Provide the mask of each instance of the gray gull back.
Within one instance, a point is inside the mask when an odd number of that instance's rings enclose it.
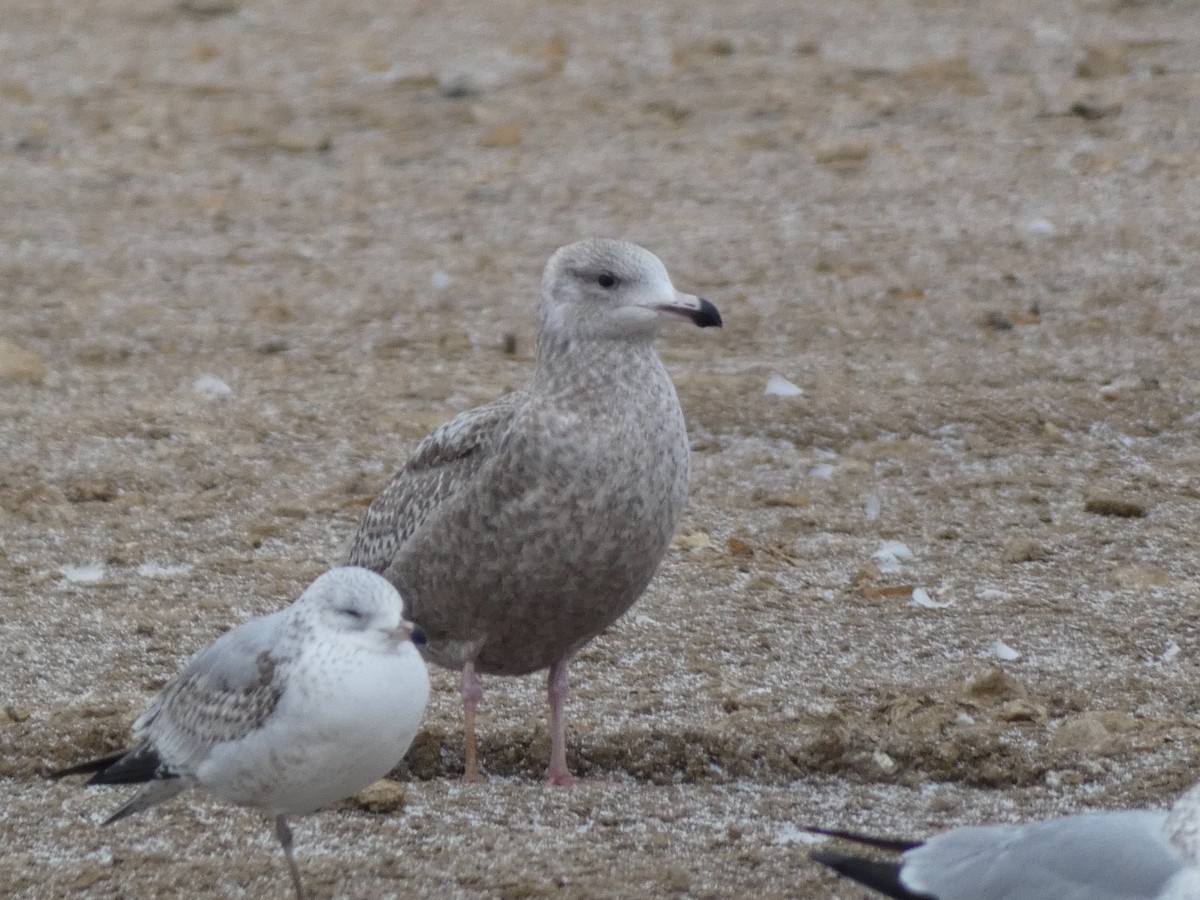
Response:
[[[405,593],[413,620],[428,634],[427,656],[439,665],[462,670],[467,780],[478,780],[474,733],[475,712],[482,693],[476,674],[521,675],[547,668],[551,731],[550,782],[571,783],[565,757],[566,670],[571,656],[627,610],[649,584],[674,535],[688,495],[689,444],[675,389],[651,343],[666,321],[689,321],[703,328],[722,324],[716,308],[708,301],[677,291],[658,257],[634,244],[597,238],[562,247],[550,258],[541,281],[536,367],[527,386],[455,417],[428,436],[366,510],[344,562],[381,572]]]
[[[858,882],[896,900],[1195,900],[1200,897],[1200,784],[1182,796],[1169,813],[1149,810],[1130,810],[1088,813],[1032,823],[958,827],[925,841],[895,841],[824,829],[807,830],[902,854],[898,861],[881,861],[836,851],[812,853],[813,859]]]
[[[318,577],[290,607],[234,628],[200,651],[133,724],[134,747],[54,773],[54,777],[91,773],[89,784],[143,784],[138,793],[105,821],[106,825],[159,803],[190,787],[201,787],[227,802],[258,809],[274,819],[275,832],[285,853],[297,898],[305,897],[286,818],[307,813],[351,795],[384,776],[402,759],[417,731],[428,696],[428,673],[412,639],[422,639],[404,619],[402,598],[388,581],[362,568],[335,568]]]

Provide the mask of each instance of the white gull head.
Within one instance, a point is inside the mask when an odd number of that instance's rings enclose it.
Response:
[[[552,255],[542,276],[539,310],[539,332],[542,340],[649,340],[657,334],[666,319],[688,319],[699,327],[720,326],[721,320],[715,307],[706,300],[678,291],[674,286],[663,263],[652,253],[634,244],[610,239],[588,239],[562,247]]]

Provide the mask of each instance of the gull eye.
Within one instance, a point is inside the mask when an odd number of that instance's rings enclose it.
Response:
[[[365,618],[365,614],[359,610],[351,607],[347,607],[338,610],[339,614],[343,615],[356,622],[361,621]]]
[[[617,278],[612,274],[608,272],[601,272],[597,278],[597,283],[604,288],[609,289],[615,286],[617,282]]]

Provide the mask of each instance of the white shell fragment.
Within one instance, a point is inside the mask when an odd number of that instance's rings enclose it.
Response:
[[[787,379],[779,375],[772,375],[767,382],[764,392],[766,396],[772,396],[788,398],[802,396],[805,391]]]
[[[990,649],[991,654],[1001,661],[1013,661],[1020,658],[1021,654],[1001,640],[996,640],[991,644]]]
[[[215,375],[206,374],[197,378],[193,384],[193,390],[201,396],[207,399],[219,399],[232,396],[233,390],[229,385]]]
[[[888,573],[897,572],[902,568],[904,563],[913,560],[915,556],[908,546],[902,542],[896,541],[884,541],[876,552],[871,557],[878,565],[881,572]]]
[[[939,609],[946,608],[952,605],[949,601],[943,602],[939,602],[932,597],[925,589],[918,587],[912,591],[911,600],[911,605],[931,609]]]

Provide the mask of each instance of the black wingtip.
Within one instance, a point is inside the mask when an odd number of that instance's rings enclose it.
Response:
[[[900,880],[901,862],[881,862],[851,855],[832,852],[816,852],[809,855],[812,860],[831,868],[839,874],[896,900],[938,900],[931,895],[914,893],[903,885]]]
[[[105,756],[88,760],[57,770],[49,772],[46,777],[52,780],[58,780],[68,776],[98,773],[110,767],[127,754],[128,750],[120,750]]]
[[[131,750],[121,751],[107,756],[81,763],[59,772],[53,773],[51,777],[57,778],[73,774],[92,774],[85,785],[120,784],[137,784],[159,779],[175,777],[166,768],[157,752],[148,744]]]
[[[834,829],[829,829],[813,826],[800,826],[803,831],[813,834],[836,838],[882,850],[898,853],[903,853],[921,846],[925,841],[919,840],[878,837],[849,831]]]
[[[717,308],[712,303],[705,299],[701,298],[699,310],[692,317],[693,321],[697,326],[702,328],[709,327],[721,327],[723,324],[721,316]]]

